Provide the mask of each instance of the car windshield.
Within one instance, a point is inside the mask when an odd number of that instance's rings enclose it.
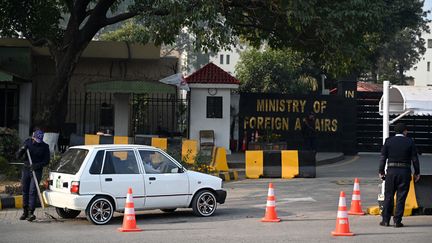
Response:
[[[62,155],[60,160],[53,164],[53,172],[63,173],[70,174],[76,174],[80,168],[84,160],[88,153],[88,150],[82,149],[69,149]]]

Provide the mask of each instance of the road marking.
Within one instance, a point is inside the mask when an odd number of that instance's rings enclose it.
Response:
[[[355,161],[359,159],[361,157],[357,155],[355,156],[351,159],[345,162],[333,164],[320,166],[320,168],[329,168],[342,166],[353,163]]]
[[[311,197],[304,197],[300,198],[288,198],[276,199],[276,206],[282,204],[286,204],[294,202],[316,202],[316,200]],[[252,205],[252,207],[255,207],[262,208],[266,207],[266,204],[255,204],[257,205]]]
[[[311,197],[305,197],[301,198],[288,198],[276,199],[279,201],[296,202],[316,202],[316,200]]]

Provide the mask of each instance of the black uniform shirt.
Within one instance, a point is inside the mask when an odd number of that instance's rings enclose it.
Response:
[[[411,161],[413,162],[414,172],[415,176],[416,175],[420,174],[419,161],[417,155],[417,150],[413,140],[411,138],[403,136],[402,134],[397,134],[397,135],[386,139],[381,151],[381,157],[379,169],[379,174],[384,174],[384,169],[387,158],[389,163],[404,163],[408,164],[408,169],[411,165]]]
[[[41,143],[34,143],[30,138],[26,140],[25,140],[23,145],[20,149],[17,154],[17,158],[22,159],[24,160],[24,164],[25,166],[29,166],[28,156],[27,158],[26,150],[29,149],[30,155],[32,158],[32,162],[35,166],[35,170],[42,170],[42,168],[48,164],[50,160],[50,154],[49,147],[46,143],[42,141]]]

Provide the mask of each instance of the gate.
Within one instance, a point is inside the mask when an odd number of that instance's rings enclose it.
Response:
[[[177,98],[175,94],[134,94],[132,97],[132,129],[133,134],[157,134],[165,137],[180,136],[185,136],[186,134],[188,124],[187,111],[188,104],[186,99]]]
[[[379,103],[382,93],[380,92],[357,92],[357,113],[357,148],[359,152],[379,152],[382,145],[382,117],[379,113]],[[418,150],[422,153],[432,153],[432,116],[406,116],[397,121],[404,123],[408,126],[408,136],[414,139]],[[390,127],[390,136],[394,136],[393,128],[393,124]],[[395,115],[391,115],[390,120],[396,117]]]
[[[157,134],[163,136],[177,136],[184,135],[188,125],[187,100],[176,98],[176,94],[131,94],[129,102],[130,106],[130,135],[141,134]],[[68,102],[68,113],[66,118],[66,122],[61,131],[62,136],[69,138],[70,134],[74,133],[78,135],[82,135],[87,133],[94,134],[99,130],[108,130],[112,131],[114,128],[114,97],[112,93],[106,92],[89,92],[85,93],[75,92],[70,92]],[[41,110],[47,95],[40,93],[34,97],[34,112]]]

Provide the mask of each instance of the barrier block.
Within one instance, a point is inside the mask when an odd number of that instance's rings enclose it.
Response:
[[[246,151],[245,154],[245,160],[246,166],[245,164],[246,171],[245,169],[246,178],[256,179],[260,178],[263,174],[263,151]]]
[[[165,151],[167,151],[168,146],[167,139],[168,138],[158,138],[155,137],[151,138],[151,146],[159,148]]]
[[[285,178],[287,179],[296,177],[311,178],[316,177],[316,169],[315,152],[311,151],[283,150],[281,151],[253,151],[246,151],[246,178],[257,178],[261,177],[268,178]]]
[[[114,136],[114,144],[129,144],[129,137],[125,136]]]
[[[191,164],[195,163],[195,159],[197,155],[198,148],[198,144],[196,140],[184,140],[182,143],[182,153],[181,155],[183,160],[188,163]]]
[[[215,170],[220,171],[228,171],[229,169],[227,162],[226,152],[225,148],[221,147],[217,147],[217,149],[216,150],[212,149],[215,153],[214,157],[213,155],[214,161],[213,159],[211,165]]]
[[[99,144],[114,144],[114,136],[109,135],[109,136],[104,135],[100,135],[99,138]]]
[[[84,139],[85,141],[85,145],[96,145],[100,144],[100,136],[98,135],[89,134],[85,134],[85,138]]]
[[[236,170],[231,170],[229,171],[230,179],[231,180],[238,180],[238,171]]]
[[[299,169],[299,173],[298,177],[305,178],[315,178],[316,176],[316,159],[315,157],[316,153],[312,151],[308,151],[304,150],[305,151],[300,150],[298,153]]]
[[[290,179],[295,177],[299,175],[299,164],[298,151],[296,150],[289,150],[284,151],[281,151],[281,155],[282,165],[281,163],[282,171],[282,178],[286,179]]]
[[[238,172],[235,170],[229,170],[231,171],[219,172],[218,175],[223,181],[233,181],[238,180]]]
[[[404,215],[405,216],[407,216],[412,215],[412,211],[413,209],[417,209],[419,207],[417,202],[416,195],[416,191],[414,185],[414,180],[412,176],[410,183],[410,185],[407,197],[405,202]],[[396,194],[395,197],[396,198]],[[396,199],[395,200],[396,203]],[[395,203],[394,205],[396,205]]]
[[[426,214],[431,215],[432,213],[432,175],[421,175],[421,177],[419,181],[415,183],[414,184],[416,194],[416,199],[418,203],[418,205],[421,210],[419,210],[421,214]]]
[[[14,196],[15,204],[15,208],[22,208],[23,206],[23,196]]]

